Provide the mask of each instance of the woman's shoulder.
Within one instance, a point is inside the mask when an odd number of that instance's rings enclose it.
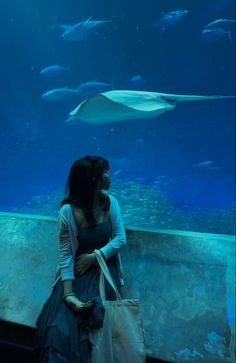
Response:
[[[110,199],[110,203],[118,202],[117,201],[117,200],[115,196],[111,194],[106,191],[107,192],[102,192]]]
[[[114,210],[117,210],[115,209],[119,208],[119,204],[117,199],[114,195],[110,194],[107,194],[110,200],[110,208]]]
[[[69,212],[70,214],[71,209],[71,205],[68,203],[67,203],[62,206],[60,208],[58,212],[58,215],[68,215]]]

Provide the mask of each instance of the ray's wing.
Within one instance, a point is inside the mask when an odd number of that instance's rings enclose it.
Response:
[[[131,91],[109,91],[97,95],[86,100],[79,104],[77,108],[72,111],[69,115],[78,117],[81,121],[92,124],[99,124],[123,121],[133,119],[141,119],[152,118],[166,111],[174,108],[176,104],[166,101],[153,92]]]

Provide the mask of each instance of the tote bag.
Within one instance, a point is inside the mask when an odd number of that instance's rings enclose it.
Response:
[[[122,299],[114,281],[99,250],[95,250],[95,253],[100,270],[100,274],[99,285],[101,297],[105,308],[105,314],[102,328],[96,329],[90,331],[90,340],[92,347],[92,363],[144,363],[146,359],[144,341],[144,336],[138,299]],[[116,299],[115,301],[106,300],[105,296],[104,275],[116,293]]]

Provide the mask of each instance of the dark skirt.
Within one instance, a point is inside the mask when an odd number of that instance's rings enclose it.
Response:
[[[40,363],[91,363],[91,345],[89,339],[89,331],[92,329],[98,329],[102,327],[105,312],[100,295],[99,288],[99,272],[97,266],[92,266],[80,277],[74,279],[74,292],[78,298],[82,303],[94,298],[95,304],[91,309],[81,312],[77,312],[72,309],[62,300],[63,291],[62,280],[58,281],[47,300],[44,304],[36,323],[36,331],[34,343],[34,352],[35,362]],[[107,262],[108,268],[120,292],[121,290],[116,262],[113,255]],[[105,279],[106,300],[115,300],[115,292]]]

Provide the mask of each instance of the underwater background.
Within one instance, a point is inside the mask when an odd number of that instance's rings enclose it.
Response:
[[[111,180],[110,193],[116,196],[120,203],[124,224],[147,228],[188,230],[226,234],[235,234],[235,100],[223,100],[178,104],[174,110],[153,119],[129,121],[99,125],[89,125],[79,121],[75,124],[66,123],[70,113],[87,96],[77,93],[70,98],[54,101],[41,96],[48,91],[64,87],[74,90],[86,82],[105,82],[112,89],[132,89],[179,94],[214,95],[235,95],[235,22],[221,22],[214,29],[206,25],[220,19],[235,19],[235,2],[231,0],[142,1],[126,0],[114,1],[38,0],[24,1],[2,0],[0,4],[0,43],[1,47],[0,66],[0,140],[1,144],[0,155],[0,211],[56,216],[64,191],[64,186],[72,163],[78,158],[86,154],[103,156],[109,160]],[[71,41],[61,38],[65,28],[57,24],[72,25],[90,18],[96,20],[110,20],[100,28],[82,39]],[[40,71],[53,64],[65,67],[65,73],[48,77]],[[183,9],[188,11],[173,24],[167,14]]]

